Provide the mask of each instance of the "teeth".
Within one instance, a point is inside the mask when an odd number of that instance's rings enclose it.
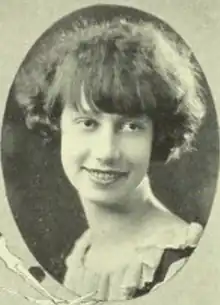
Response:
[[[108,181],[114,180],[118,178],[119,177],[121,176],[119,174],[111,173],[103,173],[96,171],[89,171],[92,176],[99,180]]]

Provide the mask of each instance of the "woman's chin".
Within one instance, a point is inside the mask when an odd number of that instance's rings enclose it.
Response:
[[[132,193],[132,191],[136,189],[140,179],[134,179],[133,175],[128,174],[117,178],[113,179],[113,177],[102,177],[89,175],[83,171],[77,178],[70,180],[74,186],[78,193],[80,197],[84,201],[90,201],[95,204],[102,206],[111,206],[123,204],[127,201],[128,195]]]
[[[112,206],[118,204],[124,200],[125,194],[123,195],[120,191],[120,193],[114,190],[115,191],[109,191],[111,190],[105,191],[97,191],[91,190],[87,188],[87,189],[83,191],[81,190],[79,193],[81,198],[94,204],[101,206]]]

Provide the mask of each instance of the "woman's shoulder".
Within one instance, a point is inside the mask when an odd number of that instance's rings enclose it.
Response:
[[[147,233],[143,241],[138,249],[138,253],[142,259],[144,270],[143,282],[147,283],[142,289],[138,290],[136,296],[140,296],[151,290],[155,289],[175,275],[185,264],[193,252],[197,245],[204,229],[202,227],[199,223],[195,222],[188,223],[174,214],[166,210],[156,209],[153,210],[151,222],[151,226],[153,226],[153,233],[150,237]],[[153,269],[153,275],[151,274]]]
[[[167,210],[162,210],[157,208],[153,208],[151,215],[151,225],[153,229],[153,233],[145,239],[146,243],[151,244],[159,248],[164,249],[184,249],[188,247],[192,247],[192,248],[196,247],[201,236],[203,231],[202,225],[197,222],[193,222],[189,223],[179,217],[171,212]]]

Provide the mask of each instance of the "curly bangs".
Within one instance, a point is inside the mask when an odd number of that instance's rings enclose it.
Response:
[[[58,34],[52,40],[53,44],[37,54],[34,58],[22,66],[16,77],[15,84],[15,89],[17,101],[24,110],[27,125],[30,129],[39,126],[46,126],[53,131],[59,130],[60,117],[65,104],[70,104],[78,110],[82,107],[80,94],[82,86],[87,101],[92,110],[132,116],[145,114],[153,120],[154,130],[153,159],[171,160],[179,157],[182,153],[192,149],[192,143],[205,115],[205,106],[201,98],[200,75],[196,66],[193,62],[191,52],[183,43],[177,42],[161,29],[157,28],[150,22],[144,22],[134,23],[118,18],[110,22],[86,24]]]

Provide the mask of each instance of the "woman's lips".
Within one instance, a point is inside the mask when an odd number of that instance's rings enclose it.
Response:
[[[126,172],[111,170],[106,170],[92,169],[84,168],[89,174],[90,178],[94,181],[103,184],[109,184],[114,182],[121,178],[125,177],[129,174]]]

